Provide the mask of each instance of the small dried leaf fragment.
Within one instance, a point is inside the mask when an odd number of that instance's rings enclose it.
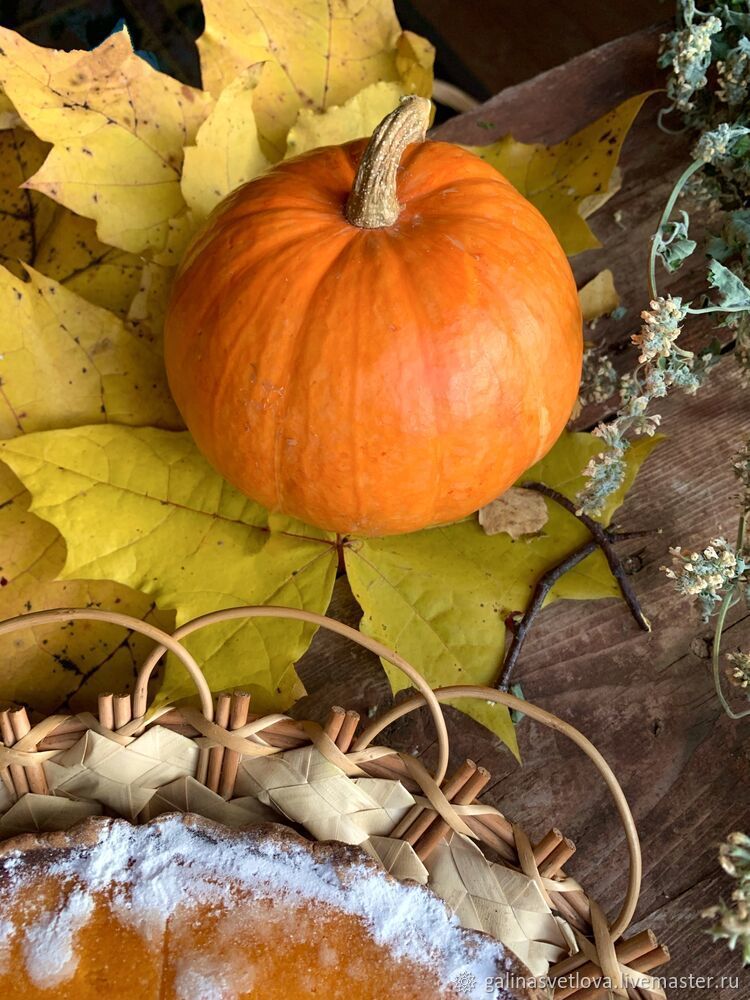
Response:
[[[598,274],[583,286],[578,293],[584,322],[591,322],[614,311],[620,304],[620,297],[615,287],[613,275],[611,270],[605,269]]]
[[[481,509],[478,514],[479,523],[487,535],[506,533],[514,540],[539,532],[547,522],[548,516],[547,503],[542,495],[526,488],[512,487],[502,495]]]
[[[165,248],[169,232],[169,220],[185,208],[179,184],[183,147],[192,143],[213,102],[209,96],[156,71],[133,51],[126,29],[118,31],[91,52],[67,52],[38,47],[10,29],[0,27],[0,84],[27,127],[53,148],[42,166],[25,186],[45,194],[79,214],[96,221],[99,240],[134,253]]]

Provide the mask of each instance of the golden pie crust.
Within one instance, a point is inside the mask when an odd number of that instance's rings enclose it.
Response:
[[[135,827],[121,819],[91,818],[67,832],[19,836],[0,845],[0,996],[7,1000],[50,998],[113,1000],[298,1000],[471,1000],[495,996],[496,1000],[537,1000],[544,995],[532,986],[514,986],[530,975],[519,961],[488,935],[459,927],[444,903],[424,886],[396,881],[360,849],[335,842],[310,842],[282,825],[266,824],[235,831],[197,816],[174,814]]]

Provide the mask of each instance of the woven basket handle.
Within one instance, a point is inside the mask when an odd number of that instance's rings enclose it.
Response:
[[[611,939],[616,940],[629,925],[635,912],[639,898],[642,876],[642,860],[640,843],[634,819],[625,795],[612,769],[597,748],[578,730],[570,724],[542,708],[512,695],[486,686],[458,685],[435,689],[434,693],[440,702],[469,698],[495,702],[522,713],[549,728],[566,736],[587,755],[599,772],[612,796],[625,833],[629,857],[629,878],[626,896],[619,913],[610,928]],[[363,732],[353,745],[352,750],[363,750],[390,724],[424,705],[424,699],[418,695],[393,707],[374,720]]]
[[[438,762],[434,776],[436,783],[441,784],[447,771],[449,758],[449,739],[446,724],[440,703],[429,684],[419,672],[397,653],[382,643],[339,621],[317,613],[286,607],[260,605],[235,607],[214,612],[195,618],[176,629],[170,638],[178,643],[189,635],[209,625],[241,619],[262,618],[274,618],[291,619],[316,625],[343,636],[351,640],[392,664],[403,672],[422,696],[421,704],[429,707],[436,730],[438,746]],[[139,671],[133,695],[133,713],[136,718],[145,714],[147,706],[149,680],[159,660],[169,648],[165,642],[152,651]],[[203,704],[205,691],[211,696],[208,686],[202,673],[199,680],[191,674],[196,682]]]

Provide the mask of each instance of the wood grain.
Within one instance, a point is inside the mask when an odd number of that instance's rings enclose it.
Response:
[[[700,911],[732,890],[717,864],[717,846],[733,828],[750,830],[750,727],[729,721],[717,704],[710,675],[710,631],[677,596],[659,567],[669,560],[668,545],[699,546],[716,533],[734,534],[737,516],[730,459],[750,427],[750,395],[740,385],[732,359],[720,363],[708,386],[695,397],[675,397],[660,406],[668,439],[645,466],[619,517],[624,528],[657,528],[662,533],[630,544],[634,586],[654,629],[649,636],[638,631],[620,601],[560,602],[544,612],[525,646],[518,673],[527,697],[573,723],[591,738],[614,767],[631,802],[643,841],[645,873],[636,929],[651,925],[674,956],[663,973],[686,982],[667,989],[670,1000],[728,1000],[750,994],[750,974],[722,944],[711,944]],[[557,735],[522,722],[518,731],[524,764],[520,769],[496,739],[459,712],[448,710],[453,742],[451,768],[467,755],[490,771],[494,779],[483,797],[539,837],[553,824],[579,844],[569,868],[612,915],[624,893],[624,842],[606,791],[577,752]],[[655,32],[646,32],[602,48],[500,95],[473,114],[461,116],[437,131],[436,137],[476,144],[477,117],[494,121],[496,136],[510,132],[529,141],[562,139],[630,93],[654,87]],[[628,138],[623,154],[624,182],[621,192],[594,218],[594,228],[608,248],[583,254],[574,262],[581,281],[607,266],[612,267],[629,315],[622,324],[602,324],[596,331],[628,368],[633,361],[627,342],[646,300],[644,264],[648,241],[670,187],[690,152],[687,138],[662,135],[655,127],[656,97]],[[344,704],[367,716],[385,708],[392,700],[385,677],[372,656],[332,636],[319,634],[299,668],[309,693],[294,713],[322,718],[331,703]],[[391,726],[386,741],[432,761],[433,741],[426,715],[422,714]],[[338,580],[332,607],[333,615],[356,626],[360,613],[344,579]],[[725,648],[750,647],[750,614],[736,612],[726,633]],[[695,267],[677,285],[693,295],[701,286]],[[739,976],[740,986],[718,984],[721,976]],[[715,977],[705,989],[689,977]]]
[[[590,0],[527,0],[521,5],[503,0],[396,0],[396,7],[404,24],[412,26],[411,8],[422,14],[423,22],[414,24],[416,30],[423,30],[436,44],[439,54],[448,46],[453,57],[450,68],[456,60],[469,67],[488,95],[566,61],[583,52],[600,46],[612,39],[671,16],[670,5],[656,0],[629,0],[617,3],[603,3]]]

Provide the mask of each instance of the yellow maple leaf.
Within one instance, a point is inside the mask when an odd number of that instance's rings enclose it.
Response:
[[[552,227],[567,254],[571,255],[602,245],[587,224],[585,218],[601,201],[600,197],[609,189],[623,142],[635,118],[650,93],[645,93],[629,99],[568,139],[549,147],[539,143],[523,144],[508,136],[489,146],[467,147],[494,166],[526,197],[540,210]]]
[[[113,314],[95,306],[30,268],[28,282],[22,282],[4,268],[0,268],[0,326],[3,332],[0,360],[0,436],[6,438],[36,430],[109,420],[129,424],[153,424],[176,429],[182,424],[166,385],[160,338],[135,330]]]
[[[6,94],[0,88],[0,130],[13,128],[20,124],[20,119],[12,103]]]
[[[103,242],[134,253],[165,249],[169,234],[169,220],[185,209],[179,182],[184,146],[190,144],[213,103],[209,96],[160,73],[134,53],[126,29],[117,32],[91,52],[66,52],[38,47],[11,30],[0,27],[0,84],[23,121],[43,141],[54,144],[48,158],[25,186],[44,193],[79,214],[97,221],[97,234]]]
[[[47,230],[53,219],[56,205],[52,201],[33,191],[23,189],[22,185],[42,164],[50,147],[25,128],[8,128],[0,132],[0,215],[2,222],[0,229],[0,262],[20,278],[24,274],[20,261],[33,263],[37,253],[39,234]]]
[[[258,84],[259,74],[254,66],[241,74],[224,89],[217,99],[216,106],[198,131],[195,146],[186,148],[181,183],[184,199],[198,221],[202,221],[226,195],[259,173],[269,165],[260,148],[253,107],[253,93]]]
[[[0,131],[0,216],[4,219],[0,231],[0,262],[19,277],[26,277],[22,264],[29,264],[96,304],[125,316],[139,284],[142,264],[139,258],[122,250],[104,244],[96,237],[96,227],[93,221],[77,215],[38,192],[22,186],[40,168],[51,147],[25,128],[16,127]]]
[[[0,638],[0,699],[30,704],[41,713],[95,708],[98,692],[125,691],[132,689],[137,666],[145,659],[151,643],[135,634],[129,636],[116,627],[95,623],[75,622],[23,630]],[[54,607],[106,607],[135,616],[167,629],[173,628],[174,615],[157,611],[151,599],[120,584],[107,581],[55,580],[65,562],[65,543],[54,526],[29,512],[30,496],[9,468],[0,462],[0,619],[6,619],[22,613]]]
[[[287,156],[294,156],[321,146],[342,144],[356,138],[370,136],[379,122],[398,105],[403,93],[401,86],[395,83],[380,82],[370,85],[341,105],[332,107],[324,111],[302,108],[287,137]]]
[[[160,607],[177,609],[177,623],[219,608],[258,603],[278,604],[324,611],[329,602],[338,564],[335,536],[269,512],[233,489],[210,468],[187,433],[102,425],[28,435],[0,443],[0,454],[33,492],[32,512],[52,522],[64,534],[68,549],[63,575],[107,580],[116,579],[149,594]],[[190,637],[188,644],[199,660],[214,691],[241,684],[251,690],[256,711],[287,707],[303,690],[292,666],[308,646],[313,630],[302,623],[241,621],[209,629]],[[168,669],[160,696],[161,703],[193,693],[192,684],[180,665]]]
[[[254,102],[259,129],[269,158],[279,159],[284,155],[286,135],[303,107],[319,111],[343,104],[360,91],[376,82],[399,82],[404,91],[431,96],[433,48],[427,41],[410,34],[404,40],[391,0],[362,0],[354,5],[346,0],[309,0],[271,5],[251,0],[228,3],[223,0],[204,0],[205,32],[198,41],[204,87],[216,96],[248,66],[264,63]]]

